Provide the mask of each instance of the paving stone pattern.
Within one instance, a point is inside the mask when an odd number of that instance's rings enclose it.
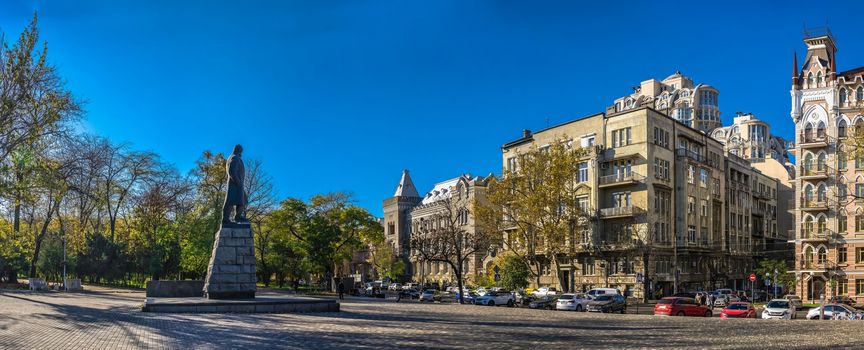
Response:
[[[248,226],[245,227],[220,227],[208,267],[208,271],[204,287],[204,296],[212,298],[231,298],[242,297],[249,298],[253,297],[256,290],[256,271],[252,231]]]
[[[56,293],[0,292],[0,349],[235,349],[239,348],[276,349],[542,349],[614,348],[618,349],[661,348],[701,349],[705,348],[764,349],[862,348],[864,344],[864,322],[844,321],[812,321],[722,320],[718,318],[657,317],[645,315],[608,315],[509,308],[385,301],[357,298],[346,298],[339,313],[283,314],[165,314],[144,313],[139,310],[144,293]]]

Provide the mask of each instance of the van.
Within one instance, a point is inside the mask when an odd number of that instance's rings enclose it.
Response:
[[[620,293],[617,289],[613,288],[594,288],[589,291],[586,293],[592,297],[608,294],[620,294]]]

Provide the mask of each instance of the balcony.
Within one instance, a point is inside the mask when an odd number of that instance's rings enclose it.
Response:
[[[602,188],[606,187],[610,187],[624,185],[630,185],[642,182],[646,179],[644,176],[632,171],[630,172],[600,176],[599,180],[598,187]]]
[[[799,239],[803,241],[825,241],[829,240],[829,238],[833,237],[833,231],[826,229],[809,229],[803,228],[800,234]]]
[[[631,217],[642,212],[642,209],[638,207],[630,205],[631,206],[614,207],[608,208],[604,208],[600,209],[600,214],[601,218],[606,219],[618,218],[625,217]]]
[[[765,210],[761,208],[757,207],[752,207],[751,210],[751,214],[755,216],[765,217]]]
[[[801,179],[808,180],[818,180],[827,178],[833,171],[831,167],[821,164],[814,167],[812,166],[804,166],[799,169],[799,175]]]
[[[803,211],[822,211],[828,209],[828,205],[827,200],[823,199],[809,199],[801,198],[799,210],[800,209]]]
[[[829,136],[823,131],[817,131],[805,132],[799,133],[798,138],[798,146],[803,149],[810,148],[816,148],[827,147],[832,140],[833,139]]]

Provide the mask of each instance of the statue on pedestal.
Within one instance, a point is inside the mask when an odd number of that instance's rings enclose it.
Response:
[[[232,153],[228,158],[226,162],[226,169],[228,181],[227,191],[223,211],[222,224],[239,223],[246,223],[245,210],[247,203],[247,197],[244,190],[245,170],[244,164],[241,157],[243,150],[242,146],[238,144],[234,148]],[[235,213],[232,222],[231,218],[231,213],[233,209]]]

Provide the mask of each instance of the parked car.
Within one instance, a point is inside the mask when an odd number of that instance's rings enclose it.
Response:
[[[388,290],[395,291],[402,290],[402,285],[398,283],[393,283],[388,286]]]
[[[529,308],[534,309],[541,309],[554,310],[556,307],[556,303],[559,297],[555,295],[548,295],[543,297],[537,298],[529,303]]]
[[[615,312],[625,313],[627,308],[626,299],[621,294],[604,294],[593,297],[595,298],[587,304],[587,311],[592,312],[610,313]]]
[[[680,293],[676,293],[671,297],[675,297],[686,298],[695,299],[696,297],[696,293],[694,292],[678,292]]]
[[[593,288],[586,293],[592,297],[596,296],[608,294],[620,294],[618,290],[614,288]]]
[[[433,302],[437,300],[440,300],[440,292],[434,289],[426,289],[420,294],[419,299],[420,302],[426,301],[430,302]]]
[[[800,296],[794,295],[785,295],[783,299],[789,300],[790,304],[796,309],[794,310],[801,310],[803,307],[803,302]]]
[[[419,299],[420,295],[422,294],[419,290],[415,289],[411,288],[413,289],[403,289],[401,292],[401,296],[402,298],[415,299]]]
[[[405,290],[415,289],[419,289],[419,284],[417,283],[407,283],[403,285],[402,284],[402,289]]]
[[[584,293],[577,293],[573,294],[567,293],[569,294],[562,294],[558,299],[556,305],[557,310],[573,311],[577,311],[579,312],[587,310],[587,305],[592,299],[588,294]]]
[[[762,312],[761,317],[763,319],[796,319],[796,310],[792,303],[791,303],[789,299],[773,299],[765,306]]]
[[[757,313],[755,307],[751,303],[747,302],[732,302],[722,309],[720,314],[720,318],[756,318]]]
[[[710,317],[712,316],[712,312],[710,308],[706,306],[698,304],[695,299],[691,298],[677,297],[665,297],[658,301],[654,309],[654,315],[665,316],[699,316]]]
[[[834,296],[830,298],[829,303],[836,304],[843,304],[852,307],[853,309],[856,303],[855,300],[847,296]]]
[[[500,305],[515,306],[515,298],[510,292],[506,291],[498,290],[500,291],[491,291],[482,296],[477,297],[474,301],[475,305],[480,305],[493,306]]]
[[[473,292],[468,292],[464,294],[464,298],[463,302],[467,304],[474,304],[475,299],[480,296]],[[460,293],[456,293],[454,297],[456,302],[458,302],[461,294]]]
[[[483,287],[478,287],[475,291],[475,293],[481,296],[485,295],[488,291]]]
[[[808,311],[806,318],[810,320],[818,320],[822,309],[824,309],[823,319],[832,319],[832,317],[836,315],[845,318],[851,316],[855,316],[861,319],[861,313],[854,309],[846,305],[842,304],[826,304],[823,306],[813,308]]]
[[[556,289],[552,287],[540,287],[533,291],[532,294],[535,297],[541,297],[549,295],[556,295],[558,294]]]

